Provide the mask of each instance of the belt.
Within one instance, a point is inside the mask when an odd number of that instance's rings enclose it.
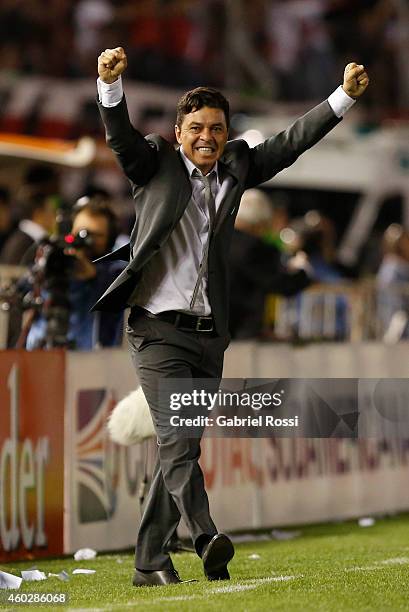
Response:
[[[197,316],[176,311],[166,311],[156,314],[154,314],[140,307],[133,307],[132,311],[136,310],[148,318],[160,320],[167,322],[173,325],[177,328],[198,332],[210,332],[214,331],[214,324],[212,316]]]

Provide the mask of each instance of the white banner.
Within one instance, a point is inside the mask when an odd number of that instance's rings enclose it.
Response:
[[[137,386],[137,379],[128,353],[120,348],[89,353],[69,353],[67,358],[66,385],[65,497],[66,501],[64,537],[64,552],[72,552],[85,546],[101,550],[129,547],[133,544],[140,515],[138,496],[142,476],[146,451],[146,446],[120,447],[109,440],[106,429],[106,420],[115,403]]]
[[[409,510],[409,440],[291,439],[254,439],[205,438],[202,444],[203,450],[201,462],[205,475],[213,519],[219,529],[229,531],[350,518],[370,514]],[[108,440],[105,425],[108,414],[117,401],[138,385],[128,353],[122,349],[88,353],[70,353],[67,360],[66,387],[65,499],[66,503],[64,538],[66,553],[85,546],[101,550],[124,548],[134,545],[140,514],[138,491],[144,471],[145,447],[120,448]],[[259,345],[255,343],[232,344],[226,355],[225,377],[247,378],[336,377],[405,377],[409,375],[408,342],[391,347],[378,344],[354,345],[350,344],[320,345],[298,348],[282,345]],[[149,446],[149,465],[151,471],[156,450],[154,441]]]
[[[357,441],[345,439],[237,439],[207,438],[203,443],[203,455],[202,466],[205,473],[212,514],[219,530],[228,530],[258,528],[334,520],[409,510],[409,493],[407,485],[409,477],[409,446],[407,440],[390,441],[370,439]]]

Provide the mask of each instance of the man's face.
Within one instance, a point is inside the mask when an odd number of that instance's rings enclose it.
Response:
[[[177,142],[181,145],[186,156],[204,175],[208,173],[222,154],[228,137],[228,132],[225,115],[222,109],[206,107],[205,106],[184,116],[181,127],[175,126],[175,131]]]
[[[42,206],[38,208],[34,211],[32,216],[32,220],[40,225],[49,235],[55,230],[56,216],[56,210],[54,198],[50,196],[44,199]]]
[[[87,230],[92,236],[92,247],[86,251],[87,255],[91,258],[101,256],[106,253],[109,236],[109,229],[107,217],[100,215],[92,215],[85,210],[77,214],[74,220],[72,228],[72,234],[77,235],[83,229]]]

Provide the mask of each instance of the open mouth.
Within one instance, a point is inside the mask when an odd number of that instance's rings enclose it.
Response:
[[[214,153],[215,151],[215,149],[211,147],[197,147],[196,150],[202,153],[208,154],[210,153]]]

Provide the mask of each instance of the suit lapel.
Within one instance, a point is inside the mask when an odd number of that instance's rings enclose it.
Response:
[[[237,200],[237,191],[239,187],[239,178],[228,163],[226,163],[226,158],[223,156],[219,161],[219,166],[222,177],[227,179],[232,183],[228,188],[227,193],[221,203],[217,212],[213,234],[216,234],[219,230],[224,221],[229,214],[233,214],[235,210],[234,204]]]
[[[183,173],[185,180],[183,180],[179,186],[179,191],[177,200],[175,208],[174,225],[179,221],[185,211],[192,196],[192,189],[188,171],[178,148],[177,153],[178,159],[182,168]]]

